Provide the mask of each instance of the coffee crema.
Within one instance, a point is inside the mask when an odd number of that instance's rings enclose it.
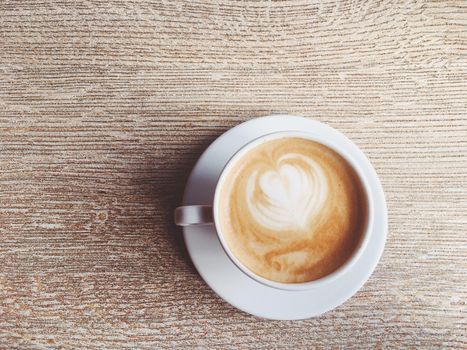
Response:
[[[285,283],[298,283],[316,280],[333,272],[345,263],[350,257],[359,243],[367,222],[367,206],[365,194],[357,174],[344,158],[328,147],[314,141],[299,137],[285,137],[264,142],[254,147],[236,160],[226,175],[220,190],[219,213],[219,223],[227,245],[238,260],[246,267],[256,274],[269,280]]]

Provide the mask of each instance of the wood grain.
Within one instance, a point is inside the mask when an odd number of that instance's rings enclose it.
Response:
[[[66,1],[4,0],[0,2],[0,349],[52,349],[265,348],[467,348],[467,5],[465,1],[218,1],[92,0]],[[341,307],[318,318],[295,322],[273,322],[245,315],[217,297],[200,278],[187,257],[177,228],[172,224],[172,210],[179,202],[189,171],[205,147],[227,129],[250,118],[283,111],[324,121],[344,132],[366,152],[380,175],[388,200],[390,229],[386,250],[377,269],[363,289]]]

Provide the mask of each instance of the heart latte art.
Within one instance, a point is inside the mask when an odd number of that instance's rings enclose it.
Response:
[[[288,154],[279,158],[276,165],[272,169],[262,172],[256,171],[249,176],[246,189],[248,209],[257,222],[274,231],[284,231],[288,229],[306,229],[310,218],[318,213],[325,202],[327,189],[327,182],[323,172],[318,163],[304,155],[298,154]]]
[[[254,273],[270,280],[286,283],[296,283],[314,280],[333,272],[343,264],[353,253],[361,237],[366,221],[366,200],[359,180],[351,166],[338,154],[326,146],[304,138],[290,137],[268,141],[257,146],[238,159],[229,171],[222,185],[219,214],[221,229],[229,247],[238,260]]]

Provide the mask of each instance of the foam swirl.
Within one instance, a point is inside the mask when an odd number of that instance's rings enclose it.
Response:
[[[248,268],[260,276],[275,281],[289,283],[309,281],[319,278],[335,270],[347,260],[357,245],[366,222],[366,200],[359,180],[351,166],[338,154],[326,146],[306,139],[294,137],[271,140],[255,147],[235,162],[221,188],[220,213],[220,224],[227,243],[235,256]]]
[[[308,223],[312,217],[318,214],[325,201],[327,193],[327,181],[324,173],[319,164],[305,155],[292,153],[279,158],[275,167],[262,173],[255,170],[248,178],[246,189],[246,197],[249,210],[254,219],[263,226],[275,231],[283,231],[287,229],[306,229]]]

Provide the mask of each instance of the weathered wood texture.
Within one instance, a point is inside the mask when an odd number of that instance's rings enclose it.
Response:
[[[463,1],[311,1],[271,2],[114,0],[0,1],[0,349],[154,349],[162,347],[237,348],[385,348],[467,348],[467,306],[467,3]],[[258,319],[236,310],[216,296],[199,277],[185,253],[179,231],[172,223],[172,209],[178,204],[188,172],[204,148],[224,131],[244,120],[280,111],[299,114],[325,122],[347,134],[367,153],[381,177],[389,205],[390,230],[385,253],[374,275],[359,293],[341,307],[318,318],[296,322],[275,322]]]

